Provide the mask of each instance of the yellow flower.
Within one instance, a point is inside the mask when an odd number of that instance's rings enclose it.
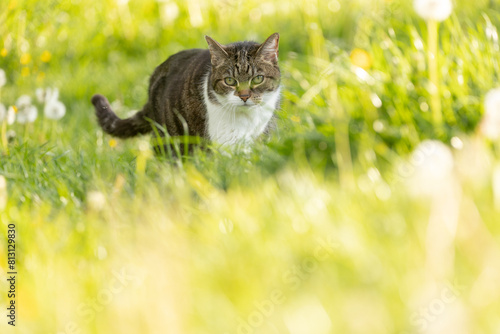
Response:
[[[356,48],[351,52],[350,56],[351,62],[352,64],[365,70],[367,70],[371,67],[372,63],[372,59],[369,53],[362,49]]]
[[[7,49],[5,48],[3,48],[0,52],[0,54],[2,57],[6,57],[8,53]]]
[[[20,59],[20,62],[23,66],[24,65],[28,64],[31,60],[31,55],[29,54],[23,54]]]
[[[43,80],[45,77],[45,73],[43,72],[39,72],[37,77],[37,81],[39,82],[43,81]]]
[[[52,56],[50,52],[46,50],[42,53],[42,54],[40,58],[42,62],[45,62],[46,63],[50,61]]]
[[[110,139],[109,141],[109,145],[111,148],[115,148],[117,146],[118,142],[114,139]]]
[[[300,118],[297,116],[291,116],[291,117],[290,119],[294,122],[298,123],[300,122]]]
[[[23,67],[21,71],[21,75],[24,77],[26,77],[30,75],[30,69],[27,67]]]

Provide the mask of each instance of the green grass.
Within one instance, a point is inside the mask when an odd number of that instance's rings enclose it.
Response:
[[[482,117],[485,93],[498,86],[500,71],[499,42],[486,34],[500,27],[499,5],[486,1],[458,1],[451,17],[439,25],[439,87],[443,124],[437,126],[432,119],[427,63],[427,27],[406,1],[244,1],[233,0],[170,2],[139,1],[6,1],[0,6],[0,67],[6,71],[8,83],[0,91],[0,103],[10,107],[22,93],[34,96],[36,87],[59,87],[68,114],[58,122],[46,119],[41,111],[33,125],[9,124],[16,136],[0,149],[0,174],[7,180],[7,189],[0,189],[0,306],[7,306],[7,224],[16,223],[18,315],[15,331],[2,315],[1,333],[355,333],[494,333],[498,332],[499,286],[500,191],[494,185],[500,162],[498,142],[487,141],[476,128]],[[217,148],[174,161],[152,156],[148,137],[114,142],[97,126],[89,98],[98,91],[122,106],[117,109],[121,116],[140,108],[147,98],[147,79],[157,65],[170,55],[186,48],[205,48],[204,34],[224,43],[245,39],[263,40],[274,31],[280,32],[280,63],[283,74],[284,98],[277,132],[268,140],[259,141],[250,153],[231,153]],[[426,138],[442,141],[454,154],[454,166],[447,179],[434,179],[424,171],[433,164],[432,151],[420,156],[411,154]],[[364,71],[353,65],[352,50],[368,55],[369,63]],[[414,196],[416,183],[435,190],[436,196]],[[464,144],[451,146],[451,138]],[[177,7],[178,17],[168,20]],[[456,221],[456,230],[445,226]]]

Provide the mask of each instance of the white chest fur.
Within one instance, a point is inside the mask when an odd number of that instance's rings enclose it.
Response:
[[[262,104],[249,106],[237,106],[239,98],[233,95],[223,96],[217,96],[218,104],[211,102],[208,96],[208,75],[203,82],[204,100],[207,110],[208,122],[207,126],[208,134],[211,140],[222,145],[249,144],[256,138],[263,133],[272,117],[278,103],[280,95],[280,89],[274,92],[263,94]]]

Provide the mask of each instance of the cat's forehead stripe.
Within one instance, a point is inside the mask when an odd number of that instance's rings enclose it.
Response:
[[[234,64],[231,70],[231,75],[234,77],[239,77],[242,79],[247,80],[250,75],[251,77],[254,70],[250,63],[251,56],[249,54],[247,49],[243,48],[238,50],[234,54]]]

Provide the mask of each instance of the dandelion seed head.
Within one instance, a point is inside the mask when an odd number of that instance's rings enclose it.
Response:
[[[62,102],[58,100],[59,92],[58,88],[48,88],[46,89],[40,88],[36,90],[36,95],[39,102],[45,102],[44,110],[44,114],[48,119],[59,120],[65,115],[66,111],[66,107]]]
[[[10,125],[14,123],[15,121],[16,115],[16,111],[15,107],[11,106],[10,106],[7,111],[6,118],[7,124]]]
[[[23,107],[29,106],[32,104],[32,100],[30,96],[26,95],[22,95],[17,99],[16,104],[16,106],[20,109]]]
[[[46,90],[43,88],[37,88],[35,92],[36,97],[38,101],[38,102],[42,103],[45,102],[46,94]]]
[[[44,114],[47,118],[55,120],[59,120],[60,119],[64,116],[66,112],[66,108],[64,104],[62,102],[58,101],[49,101],[51,102],[47,102],[44,108]]]
[[[445,20],[451,15],[453,7],[451,0],[414,0],[414,8],[419,16],[426,20],[431,20],[440,22]]]
[[[17,122],[21,124],[30,123],[34,122],[37,119],[38,115],[38,110],[36,106],[31,105],[27,105],[18,109],[17,117]]]
[[[47,88],[46,91],[46,101],[57,101],[59,97],[59,89],[57,88]]]
[[[32,105],[32,100],[30,96],[26,95],[23,95],[18,98],[16,102],[17,112],[16,118],[18,123],[23,124],[27,123],[31,123],[35,121],[38,115],[38,109]]]
[[[451,151],[447,145],[435,140],[426,140],[416,147],[410,158],[409,164],[413,167],[414,171],[410,178],[410,186],[413,193],[417,195],[424,195],[433,196],[440,193],[444,183],[448,183],[454,172],[454,158]]]
[[[89,209],[96,211],[100,211],[105,208],[106,203],[106,199],[105,195],[101,192],[97,191],[92,191],[88,193],[87,198],[87,202]]]

